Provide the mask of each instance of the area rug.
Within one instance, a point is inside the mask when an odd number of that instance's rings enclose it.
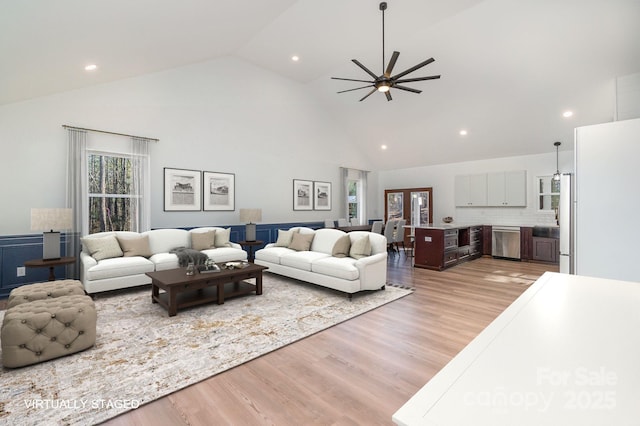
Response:
[[[265,273],[262,296],[250,295],[225,301],[223,305],[211,304],[179,311],[176,317],[168,317],[165,309],[151,302],[150,287],[95,298],[98,320],[96,345],[87,351],[18,369],[1,369],[0,374],[0,423],[18,425],[96,424],[284,346],[409,294],[411,290],[388,285],[385,290],[355,294],[350,302],[343,293]],[[0,322],[5,313],[0,311]]]

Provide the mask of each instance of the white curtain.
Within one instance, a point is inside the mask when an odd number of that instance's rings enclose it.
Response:
[[[67,172],[66,205],[73,210],[73,226],[70,233],[67,236],[67,256],[79,256],[80,248],[80,236],[87,233],[87,221],[83,219],[87,216],[88,209],[86,171],[86,166],[87,132],[67,127],[68,137]],[[79,262],[77,262],[67,267],[67,278],[79,279]]]
[[[132,216],[131,231],[138,232],[142,232],[150,230],[150,210],[149,153],[149,140],[144,138],[131,137],[131,163],[132,169],[131,204]]]

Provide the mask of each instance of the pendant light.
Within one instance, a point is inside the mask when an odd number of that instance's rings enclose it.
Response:
[[[558,149],[561,144],[561,142],[557,141],[553,143],[556,148],[556,162],[557,168],[556,172],[553,176],[553,180],[555,181],[559,181],[561,177],[561,175],[559,171]]]

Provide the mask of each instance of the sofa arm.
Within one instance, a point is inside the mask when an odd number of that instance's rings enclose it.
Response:
[[[80,252],[80,256],[81,266],[83,269],[87,269],[97,265],[98,262],[92,257],[88,254],[84,252]]]
[[[234,242],[230,242],[230,247],[237,249],[238,249],[242,250],[242,246],[239,244]]]
[[[361,285],[361,290],[376,290],[386,285],[387,276],[387,253],[383,252],[359,259],[354,263],[359,272],[359,277]]]

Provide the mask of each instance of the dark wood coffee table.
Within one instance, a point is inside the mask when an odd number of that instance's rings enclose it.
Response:
[[[186,268],[180,268],[146,273],[152,280],[152,303],[157,303],[167,309],[169,316],[176,316],[178,309],[214,302],[221,305],[228,298],[249,294],[255,291],[256,295],[262,295],[262,271],[269,268],[259,265],[249,264],[245,267],[238,269],[222,269],[218,272],[198,273],[191,276],[186,275]],[[255,285],[242,280],[255,279]],[[163,294],[159,290],[164,290]]]

